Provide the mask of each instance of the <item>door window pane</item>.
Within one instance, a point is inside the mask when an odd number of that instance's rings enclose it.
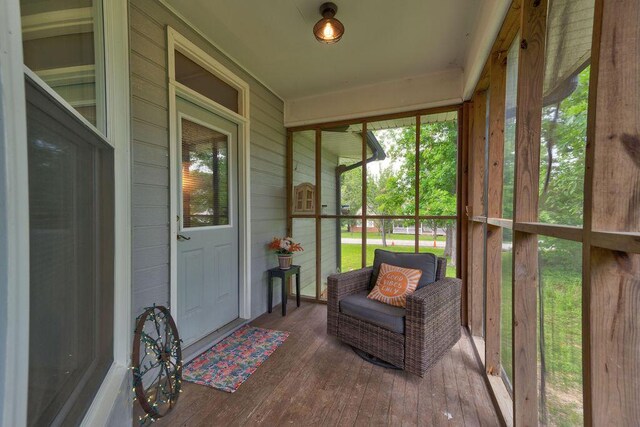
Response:
[[[114,230],[113,149],[98,139],[61,106],[53,102],[28,80],[27,85],[27,109],[29,172],[30,268],[28,425],[76,425],[82,419],[112,362],[113,352],[113,236]]]
[[[24,63],[93,125],[104,130],[105,123],[104,110],[104,55],[102,27],[102,2],[98,0],[39,1],[21,0],[22,28]]]
[[[225,225],[230,225],[229,198],[229,141],[228,136],[212,129],[182,118],[181,122],[182,188],[182,222],[184,228]]]
[[[415,116],[399,119],[367,123],[367,144],[373,153],[367,160],[367,215],[415,215],[415,171],[416,149],[416,121]]]
[[[239,95],[238,90],[216,76],[183,54],[175,50],[175,77],[176,81],[188,87],[234,112],[239,113]]]

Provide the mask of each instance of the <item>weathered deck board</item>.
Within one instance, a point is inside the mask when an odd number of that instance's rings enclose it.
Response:
[[[421,379],[402,371],[384,369],[365,362],[354,354],[351,348],[326,335],[326,305],[304,303],[299,309],[292,303],[287,317],[281,317],[278,309],[257,319],[252,325],[291,332],[290,337],[235,393],[231,394],[184,382],[184,390],[174,411],[154,424],[159,426],[190,425],[214,426],[245,425],[408,425],[500,425],[484,384],[481,368],[477,364],[466,332],[454,348]],[[447,413],[453,415],[452,419],[447,419]]]

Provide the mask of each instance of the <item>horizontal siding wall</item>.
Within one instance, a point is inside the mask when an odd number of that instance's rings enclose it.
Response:
[[[302,218],[293,218],[292,233],[294,240],[300,242],[304,248],[304,252],[296,254],[293,263],[301,265],[301,288],[307,287],[307,296],[309,296],[309,288],[315,289],[317,279],[316,272],[316,261],[318,255],[316,251],[316,219]],[[293,186],[306,182],[316,185],[316,148],[315,131],[293,132]],[[317,208],[324,214],[336,214],[336,169],[339,159],[335,153],[322,149],[320,166],[321,206]],[[337,235],[335,225],[337,221],[324,219],[321,223],[321,279],[324,287],[326,283],[326,277],[337,272],[336,257],[336,251]]]
[[[339,163],[339,159],[337,155],[323,148],[321,163],[321,181],[322,189],[321,193],[322,203],[322,214],[336,214],[339,209],[336,202],[336,192],[337,188],[336,175],[336,168]],[[322,233],[321,248],[321,290],[326,289],[327,283],[326,277],[337,272],[337,262],[336,258],[337,252],[336,246],[338,239],[335,225],[338,220],[326,220],[321,220]],[[323,133],[324,138],[327,133]]]
[[[138,316],[144,307],[154,304],[169,305],[170,276],[169,151],[166,25],[171,26],[237,75],[250,84],[251,218],[252,317],[256,317],[267,310],[266,270],[276,264],[274,255],[266,251],[266,243],[275,235],[283,235],[286,230],[285,199],[285,147],[286,135],[283,123],[283,104],[281,100],[213,47],[157,1],[147,0],[130,1],[130,53],[132,132],[132,159],[133,287],[133,315]]]
[[[301,266],[301,288],[307,290],[301,294],[315,297],[316,269],[316,224],[315,219],[308,219],[293,219],[292,228],[292,238],[297,242],[301,244],[304,249],[303,253],[298,253],[294,255],[293,262]],[[315,186],[316,184],[316,169],[315,152],[316,136],[315,131],[306,131],[293,133],[292,143],[293,163],[293,184],[294,188],[303,183],[310,183]]]

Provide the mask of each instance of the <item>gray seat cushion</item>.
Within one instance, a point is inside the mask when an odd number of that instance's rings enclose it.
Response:
[[[396,333],[404,334],[405,326],[405,308],[392,306],[373,300],[367,298],[369,291],[364,291],[346,297],[340,301],[340,312],[353,317],[376,325]]]
[[[384,263],[395,266],[406,268],[418,269],[422,271],[422,275],[417,286],[416,290],[421,288],[431,283],[435,282],[437,269],[437,256],[431,253],[398,253],[379,249],[375,249],[375,254],[373,268],[369,289],[373,289],[377,281],[381,264]]]

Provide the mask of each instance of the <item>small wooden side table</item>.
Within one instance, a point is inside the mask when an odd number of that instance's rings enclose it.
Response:
[[[296,275],[296,297],[297,307],[300,307],[300,265],[292,265],[290,269],[283,270],[278,267],[274,268],[268,270],[268,312],[272,313],[273,285],[273,278],[278,276],[281,280],[282,296],[282,316],[286,315],[287,294],[286,289],[286,284],[289,277],[294,274]]]

